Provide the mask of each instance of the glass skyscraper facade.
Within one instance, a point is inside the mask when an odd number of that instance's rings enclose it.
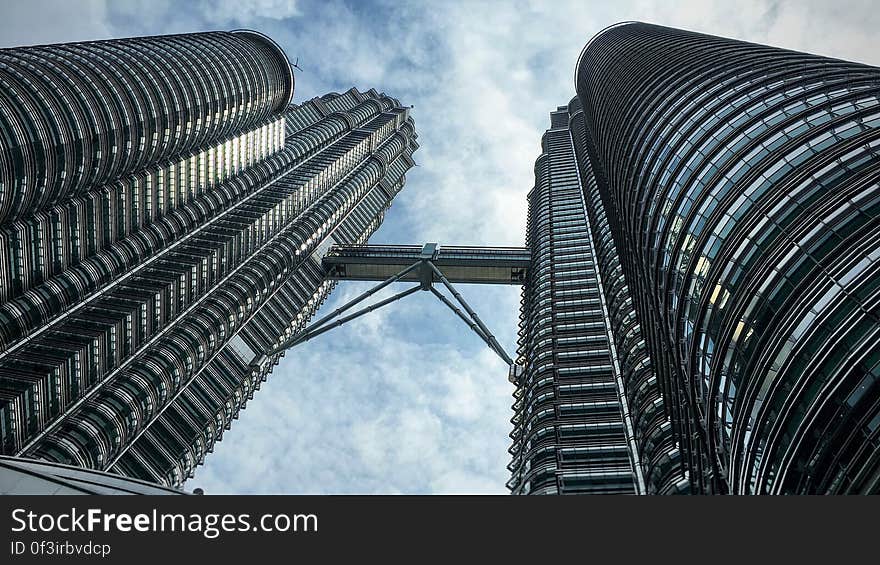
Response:
[[[0,249],[0,452],[116,473],[173,486],[180,485],[204,459],[282,355],[263,356],[303,326],[332,289],[321,268],[321,257],[332,243],[363,243],[380,224],[394,197],[402,188],[417,145],[412,118],[398,100],[372,90],[332,93],[297,105],[291,103],[294,81],[286,54],[269,38],[249,30],[152,37],[0,50]]]
[[[560,190],[560,200],[536,206],[536,195],[547,182],[543,155],[536,169],[536,186],[530,198],[529,237],[537,279],[524,292],[523,310],[525,378],[520,398],[543,398],[546,422],[526,432],[556,453],[539,463],[556,477],[543,479],[549,492],[566,492],[569,371],[569,317],[587,316],[603,303],[609,339],[594,346],[613,355],[597,353],[608,383],[616,382],[623,424],[617,443],[632,429],[632,464],[641,468],[646,493],[880,493],[880,117],[880,68],[641,23],[627,23],[609,27],[587,43],[576,69],[577,98],[568,105],[568,125],[559,111],[553,113],[553,127],[563,129],[556,158],[566,160],[574,146],[584,203],[564,214],[566,177],[549,183]],[[569,263],[568,251],[546,250],[542,233],[552,241],[581,237],[586,271],[580,274],[585,286],[595,275],[601,301],[578,305],[579,315],[562,311],[559,277]],[[577,448],[586,450],[597,440],[610,449],[593,416],[584,413],[577,424],[585,428]],[[514,450],[514,492],[521,488],[519,450]],[[530,325],[547,317],[555,321],[540,335]],[[539,281],[544,261],[550,282]]]

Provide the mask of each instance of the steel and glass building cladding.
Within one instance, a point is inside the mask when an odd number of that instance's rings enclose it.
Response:
[[[251,31],[203,33],[0,50],[0,131],[3,147],[0,169],[0,439],[1,452],[102,470],[179,486],[212,448],[278,360],[278,354],[255,366],[255,361],[303,326],[331,289],[319,262],[328,242],[364,243],[403,184],[417,144],[412,120],[399,101],[374,91],[334,93],[297,105],[290,104],[294,82],[286,56],[272,40]]]
[[[616,374],[622,409],[628,413],[632,432],[632,458],[641,477],[642,494],[674,494],[689,491],[689,483],[681,464],[681,450],[675,439],[664,392],[658,383],[629,287],[624,276],[620,258],[613,239],[608,215],[599,194],[599,180],[588,153],[585,135],[585,117],[579,101],[576,97],[568,105],[569,131],[576,156],[586,207],[590,235],[594,248],[596,266],[601,278],[603,297],[606,305],[606,320],[613,345],[613,368]]]
[[[518,355],[523,371],[515,392],[509,487],[514,494],[616,493],[631,494],[642,491],[641,470],[632,458],[638,453],[631,447],[632,429],[625,396],[621,398],[615,346],[610,336],[609,317],[593,241],[570,133],[568,109],[564,106],[551,114],[551,127],[542,138],[542,154],[535,163],[535,185],[528,196],[527,244],[531,251],[532,264],[526,276],[522,300]]]
[[[880,491],[880,173],[880,68],[640,23],[613,26],[596,36],[583,51],[575,74],[581,114],[571,130],[583,169],[587,164],[596,186],[584,188],[589,199],[602,206],[657,382],[656,396],[663,408],[655,423],[669,429],[670,470],[645,474],[648,490],[662,491],[686,477],[685,491],[747,493],[863,493]],[[641,419],[642,403],[630,400],[634,421]],[[634,424],[637,445],[642,440],[639,423]]]

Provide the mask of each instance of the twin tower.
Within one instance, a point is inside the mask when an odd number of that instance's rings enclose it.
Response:
[[[624,23],[603,30],[584,47],[575,74],[577,96],[553,112],[534,171],[525,249],[365,246],[404,182],[418,144],[409,108],[382,92],[352,90],[292,104],[294,81],[285,53],[270,39],[252,31],[214,32],[0,50],[0,452],[3,465],[27,464],[58,476],[69,465],[177,487],[188,478],[266,378],[286,348],[329,328],[328,316],[309,326],[309,320],[339,279],[411,281],[436,294],[509,363],[515,388],[509,488],[514,493],[879,493],[880,475],[880,68],[640,23]],[[524,286],[518,348],[510,358],[452,284],[456,282],[512,283]],[[462,308],[433,287],[443,285]]]

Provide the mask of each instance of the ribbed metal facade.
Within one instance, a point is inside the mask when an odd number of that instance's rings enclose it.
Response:
[[[592,223],[608,227],[632,305],[645,344],[621,348],[624,323],[615,330],[619,349],[647,362],[641,377],[634,368],[626,386],[648,490],[729,493],[880,493],[880,98],[880,68],[645,24],[631,23],[610,27],[591,40],[580,57],[576,74],[578,98],[583,109],[572,128],[582,167],[594,175],[596,184],[584,183]],[[657,389],[639,399],[639,383],[653,380]],[[616,272],[613,260],[600,270]],[[668,446],[669,462],[660,460]],[[608,303],[618,300],[609,290]]]
[[[607,318],[615,348],[615,369],[620,380],[620,391],[631,420],[633,439],[633,459],[639,463],[643,477],[645,494],[674,494],[688,491],[689,485],[681,464],[681,451],[674,438],[665,395],[655,373],[635,309],[635,304],[624,276],[620,258],[612,234],[608,216],[599,193],[599,182],[588,153],[584,114],[578,99],[574,98],[569,104],[569,127],[578,162],[592,239],[595,248],[596,264],[601,276],[602,288],[607,305]]]
[[[181,35],[0,51],[2,81],[20,81],[30,57],[43,57],[38,69],[81,69],[78,81],[100,72],[107,79],[84,85],[46,75],[46,87],[29,92],[47,112],[4,89],[0,103],[6,156],[24,155],[24,169],[14,158],[4,163],[1,281],[0,312],[0,429],[2,452],[113,472],[170,485],[180,485],[204,459],[277,362],[279,355],[256,367],[253,363],[304,325],[332,288],[320,267],[321,254],[331,242],[363,243],[379,225],[392,199],[403,186],[417,143],[412,120],[399,101],[374,91],[337,93],[290,106],[293,82],[285,55],[271,40],[251,31]],[[81,145],[67,143],[50,131],[49,115],[75,115]],[[13,120],[45,120],[21,137]],[[75,163],[60,168],[39,159],[50,153]]]
[[[73,197],[100,185],[198,149],[204,149],[250,129],[285,109],[293,93],[293,77],[285,56],[268,38],[254,32],[241,31],[164,36],[7,49],[0,50],[0,130],[4,150],[0,155],[0,222],[28,218],[58,202]]]
[[[518,348],[519,362],[524,368],[515,393],[509,488],[514,494],[635,493],[642,490],[641,470],[634,466],[631,423],[621,387],[604,292],[597,261],[569,127],[569,110],[564,106],[551,114],[551,127],[542,138],[542,154],[535,163],[535,185],[528,195],[527,243],[533,259],[524,284]]]

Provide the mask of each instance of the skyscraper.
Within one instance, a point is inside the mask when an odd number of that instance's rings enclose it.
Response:
[[[525,409],[532,430],[518,433],[545,447],[525,451],[531,462],[514,459],[514,492],[521,488],[523,470],[540,465],[546,469],[545,490],[567,492],[568,459],[577,450],[611,451],[631,428],[634,470],[641,468],[646,493],[880,493],[880,121],[880,68],[640,23],[608,27],[585,46],[576,69],[577,99],[553,115],[530,201],[529,241],[537,264],[524,293],[522,350],[527,373],[515,407],[519,418],[522,399],[545,403],[547,410]],[[568,285],[562,277],[573,257],[559,242],[583,239],[577,313],[568,313]],[[579,392],[580,428],[567,421],[573,357],[588,388]],[[573,150],[585,203],[567,207],[568,159]],[[606,398],[598,391],[616,381],[619,413],[592,416]],[[625,462],[605,455],[593,462],[608,477]],[[603,427],[623,419],[618,436],[606,437]],[[569,338],[569,331],[591,336],[593,322],[597,338]],[[558,189],[561,200],[539,201]],[[581,429],[578,441],[567,441],[572,429]],[[582,326],[570,331],[572,317]]]
[[[363,243],[379,225],[394,196],[402,189],[417,144],[412,118],[398,100],[372,90],[329,94],[300,105],[290,104],[295,83],[286,55],[272,40],[256,32],[240,30],[20,48],[0,50],[0,249],[0,443],[3,453],[115,472],[168,485],[180,485],[211,449],[265,379],[280,355],[263,356],[304,325],[333,287],[321,271],[320,259],[332,243]]]

